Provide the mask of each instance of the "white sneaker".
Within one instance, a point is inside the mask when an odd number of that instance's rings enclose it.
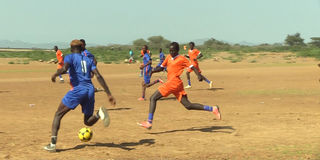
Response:
[[[101,106],[98,113],[101,120],[102,120],[105,127],[108,127],[110,123],[110,119],[106,108],[102,107]]]
[[[210,89],[213,88],[213,83],[214,82],[210,81],[209,86]]]
[[[184,88],[187,89],[192,88],[190,87],[192,86],[188,85]]]
[[[44,149],[50,152],[56,152],[56,145],[54,144],[49,143],[48,145],[44,147]]]

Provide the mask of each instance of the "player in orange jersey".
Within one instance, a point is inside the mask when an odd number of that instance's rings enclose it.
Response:
[[[188,99],[187,95],[184,89],[182,80],[180,79],[180,75],[182,74],[184,69],[187,68],[193,69],[198,77],[199,81],[202,81],[203,76],[199,73],[189,61],[183,56],[179,55],[179,44],[176,42],[172,42],[170,45],[170,55],[167,56],[165,60],[160,67],[156,68],[151,72],[153,73],[162,71],[167,66],[167,82],[160,86],[156,92],[150,97],[150,101],[148,121],[145,121],[137,124],[147,129],[151,129],[152,127],[153,116],[155,112],[157,99],[158,100],[163,97],[166,97],[171,94],[174,94],[179,101],[186,109],[191,110],[200,110],[212,112],[218,118],[216,119],[221,119],[221,115],[218,106],[209,106],[196,103],[191,103]]]
[[[200,74],[201,72],[201,71],[199,67],[198,61],[202,56],[201,52],[197,49],[194,48],[195,46],[194,42],[191,42],[189,43],[190,49],[188,52],[188,55],[185,55],[186,57],[190,59],[191,64],[193,65],[195,69],[197,69]],[[186,73],[188,81],[188,85],[185,87],[186,89],[191,88],[190,73],[195,70],[189,68]],[[202,79],[209,84],[209,88],[212,88],[213,86],[213,82],[209,80],[205,77],[202,74]]]
[[[57,70],[62,69],[62,68],[64,64],[64,56],[62,52],[60,52],[62,51],[58,49],[58,46],[54,46],[54,50],[56,51],[56,57],[58,61],[57,64],[58,62]],[[59,75],[60,81],[61,84],[62,82],[63,84],[64,80],[61,75]]]

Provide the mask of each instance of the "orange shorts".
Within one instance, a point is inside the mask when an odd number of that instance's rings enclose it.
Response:
[[[57,67],[57,69],[59,69],[63,68],[63,64],[58,64]]]
[[[183,95],[187,95],[188,94],[184,91],[184,87],[182,81],[180,83],[172,82],[169,81],[160,86],[159,87],[158,89],[162,96],[165,97],[169,96],[170,94],[174,94],[176,98],[177,98],[180,102]]]
[[[193,65],[193,67],[197,69],[199,72],[200,74],[201,72],[201,71],[199,67],[199,65]],[[187,72],[191,73],[193,71],[190,67],[189,69],[188,67]]]

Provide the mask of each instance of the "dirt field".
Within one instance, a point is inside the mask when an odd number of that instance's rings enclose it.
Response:
[[[84,127],[83,116],[79,107],[66,115],[62,121],[57,144],[58,153],[48,153],[41,148],[49,142],[52,119],[61,99],[70,88],[68,84],[50,83],[50,77],[57,67],[53,64],[33,62],[27,65],[19,64],[7,64],[8,59],[0,59],[0,99],[1,103],[0,112],[1,117],[0,126],[0,159],[75,159],[79,160],[90,159],[320,159],[320,98],[319,69],[316,61],[309,59],[294,59],[294,63],[288,61],[279,55],[263,58],[256,55],[251,55],[258,60],[254,64],[244,61],[237,63],[231,63],[223,60],[219,61],[208,60],[200,63],[203,74],[214,81],[214,89],[207,89],[208,85],[204,82],[197,82],[194,74],[192,74],[192,89],[187,90],[189,98],[192,102],[198,102],[211,105],[220,104],[223,120],[217,121],[211,113],[198,111],[188,111],[171,96],[159,101],[152,130],[148,131],[137,126],[136,122],[146,120],[148,113],[148,101],[144,102],[136,101],[141,93],[141,78],[139,77],[138,64],[129,65],[125,64],[98,64],[98,67],[104,76],[113,94],[117,100],[117,107],[113,108],[108,106],[106,94],[100,92],[96,94],[96,107],[103,105],[109,108],[109,113],[111,117],[111,126],[105,129],[100,121],[93,127],[94,137],[90,142],[84,143],[79,141],[77,133],[80,128]],[[157,85],[147,89],[147,98],[157,89]],[[165,78],[164,73],[154,75],[153,79],[160,77]],[[181,78],[186,82],[185,73]],[[95,78],[94,83],[99,86]]]

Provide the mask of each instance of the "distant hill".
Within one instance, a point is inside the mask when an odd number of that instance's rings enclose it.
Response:
[[[51,49],[56,45],[60,48],[62,49],[70,47],[68,42],[56,42],[38,43],[31,43],[18,40],[11,41],[9,40],[0,40],[0,48],[34,48],[47,49]],[[88,46],[97,46],[97,44],[92,44],[88,43]]]

